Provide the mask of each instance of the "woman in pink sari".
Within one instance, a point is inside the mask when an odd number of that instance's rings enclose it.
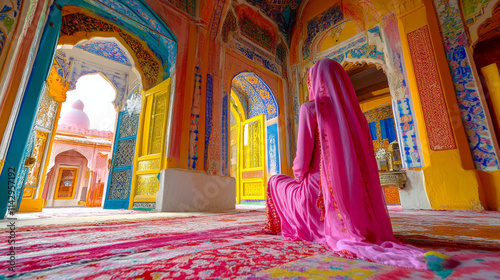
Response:
[[[382,191],[367,121],[360,108],[355,92],[347,74],[340,64],[330,59],[324,59],[317,62],[309,71],[308,82],[310,101],[302,105],[300,112],[297,152],[293,166],[294,178],[284,175],[272,176],[268,183],[268,193],[267,208],[268,220],[264,232],[275,234],[281,233],[284,237],[293,240],[302,240],[325,244],[338,255],[346,257],[363,259],[383,264],[420,269],[428,269],[424,256],[425,251],[410,245],[403,244],[395,239]]]

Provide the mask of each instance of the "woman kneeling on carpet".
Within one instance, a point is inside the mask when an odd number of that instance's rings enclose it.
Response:
[[[267,215],[268,219],[264,232],[274,234],[280,234],[289,239],[324,243],[338,255],[350,258],[358,258],[383,264],[420,269],[428,269],[424,250],[398,241],[394,237],[380,182],[368,125],[365,117],[360,108],[355,92],[347,74],[340,64],[330,59],[319,60],[310,70],[308,77],[309,101],[301,106],[296,157],[293,164],[294,178],[284,175],[274,175],[268,183]],[[447,268],[451,268],[459,264],[448,257],[434,252],[429,254],[435,256],[439,254],[438,263]]]

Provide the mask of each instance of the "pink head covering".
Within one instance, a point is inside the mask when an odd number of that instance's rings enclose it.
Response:
[[[428,268],[424,260],[424,251],[413,246],[400,244],[394,237],[380,182],[372,143],[366,118],[361,110],[352,84],[347,74],[340,64],[330,59],[322,59],[309,69],[308,84],[310,91],[310,99],[315,101],[321,146],[321,184],[324,198],[325,210],[325,234],[328,245],[333,251],[346,251],[356,254],[359,258],[371,260],[379,263],[424,269]]]

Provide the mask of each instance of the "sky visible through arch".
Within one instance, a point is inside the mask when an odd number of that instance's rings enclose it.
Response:
[[[75,90],[69,91],[67,93],[67,98],[61,108],[61,118],[69,110],[74,102],[79,99],[85,104],[84,111],[87,115],[90,121],[90,129],[104,130],[114,132],[116,117],[117,113],[112,103],[116,96],[116,92],[113,86],[99,74],[93,74],[81,77],[77,82]]]

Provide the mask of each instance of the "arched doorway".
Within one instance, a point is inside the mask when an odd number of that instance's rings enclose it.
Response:
[[[91,179],[89,175],[88,176],[90,169],[88,165],[89,161],[83,154],[76,150],[72,149],[57,154],[54,158],[54,165],[50,167],[47,175],[46,186],[42,195],[46,201],[48,207],[71,207],[84,205],[87,195],[88,187]]]
[[[397,121],[394,116],[394,110],[387,77],[384,71],[375,64],[366,63],[362,62],[358,63],[351,63],[345,62],[343,65],[350,78],[357,96],[361,108],[367,119],[369,127],[378,168],[387,204],[388,203],[400,204],[399,189],[404,187],[405,179],[403,170],[401,151],[399,148],[396,126]]]
[[[230,148],[231,175],[237,179],[237,203],[263,203],[266,198],[266,191],[267,181],[270,176],[280,173],[280,156],[278,120],[278,105],[274,95],[264,81],[254,73],[248,72],[242,72],[234,77],[231,84],[230,109]]]
[[[36,56],[39,68],[32,72],[28,88],[20,101],[22,105],[19,111],[17,120],[23,119],[16,122],[15,127],[9,128],[13,130],[12,136],[5,141],[16,144],[9,146],[6,157],[6,165],[15,169],[29,170],[30,165],[22,163],[22,158],[16,155],[26,154],[29,134],[36,116],[38,101],[43,92],[42,88],[49,69],[55,70],[55,87],[60,89],[62,93],[58,96],[63,98],[68,86],[69,70],[76,69],[66,59],[65,64],[58,64],[59,70],[51,67],[53,56],[49,55],[54,53],[58,37],[60,44],[68,44],[75,45],[83,39],[87,40],[97,36],[114,37],[123,45],[133,58],[134,63],[138,68],[138,77],[142,82],[144,89],[151,89],[165,80],[169,80],[175,69],[176,43],[175,38],[168,28],[158,18],[145,3],[125,4],[110,8],[99,3],[90,4],[91,9],[76,6],[70,1],[60,0],[51,9],[46,27],[47,32],[42,35],[41,45]],[[31,202],[25,201],[27,211],[40,211],[43,201],[38,190]],[[135,85],[131,83],[125,83],[127,98],[120,100],[123,109]],[[17,195],[14,207],[19,210],[21,198]],[[2,172],[1,181],[9,180],[8,172]],[[6,208],[7,198],[0,200],[0,208]],[[22,184],[16,189],[17,193],[23,193]],[[166,109],[168,113],[172,108],[166,102]],[[17,173],[16,180],[25,175]],[[164,126],[161,135],[166,135]],[[163,158],[164,149],[159,157]],[[81,5],[88,7],[82,1]],[[153,127],[145,127],[149,130]],[[168,95],[172,94],[169,90]]]
[[[80,152],[88,159],[87,168],[84,174],[86,181],[80,189],[82,194],[75,195],[70,199],[77,199],[76,203],[68,204],[55,203],[47,200],[47,196],[42,196],[46,201],[46,205],[50,207],[67,206],[86,206],[90,207],[101,206],[104,187],[108,177],[108,163],[111,159],[111,148],[113,140],[117,112],[112,103],[116,98],[116,91],[112,84],[100,73],[79,77],[76,89],[68,92],[68,99],[62,104],[60,117],[53,132],[54,136],[49,143],[48,165],[49,170],[56,164],[54,160],[61,151],[70,149]],[[41,179],[48,182],[48,176]]]

